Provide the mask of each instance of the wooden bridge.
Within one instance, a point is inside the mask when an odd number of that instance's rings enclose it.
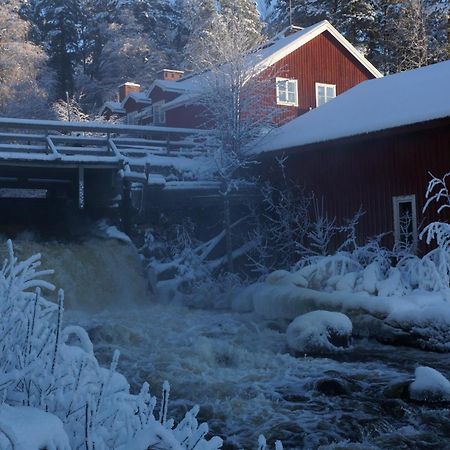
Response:
[[[101,207],[114,204],[115,199],[123,198],[123,190],[130,189],[130,186],[157,189],[180,189],[180,182],[166,180],[166,175],[157,164],[163,160],[170,166],[170,158],[186,161],[191,160],[206,153],[205,143],[208,132],[203,130],[149,126],[133,126],[117,124],[106,124],[89,122],[83,123],[25,120],[0,118],[0,195],[13,191],[32,192],[44,192],[46,196],[66,197],[76,201],[79,209]]]

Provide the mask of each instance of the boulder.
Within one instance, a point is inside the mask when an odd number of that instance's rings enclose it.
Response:
[[[319,310],[307,313],[298,317],[288,326],[287,333],[287,341],[290,348],[301,353],[310,353],[317,354],[341,351],[350,345],[352,333],[352,324],[349,318],[342,313]]]

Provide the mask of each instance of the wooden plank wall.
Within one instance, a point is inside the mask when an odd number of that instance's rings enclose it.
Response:
[[[434,207],[422,215],[422,209],[425,202],[425,193],[430,177],[429,172],[439,177],[450,171],[450,119],[447,124],[437,128],[417,129],[412,132],[367,139],[345,144],[324,145],[319,148],[303,151],[299,149],[291,152],[286,165],[288,178],[299,185],[304,185],[307,191],[313,191],[318,198],[323,199],[328,214],[332,217],[336,216],[339,222],[352,216],[361,205],[366,212],[360,223],[359,230],[359,237],[361,241],[381,233],[393,231],[393,196],[416,194],[418,221],[427,223],[438,218]],[[275,182],[280,182],[280,172],[276,167],[274,155],[262,157],[264,162],[260,167],[260,175],[268,177]],[[439,217],[450,222],[450,212]]]

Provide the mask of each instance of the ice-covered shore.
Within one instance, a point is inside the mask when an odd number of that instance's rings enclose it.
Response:
[[[375,338],[383,342],[413,346],[434,351],[450,351],[450,304],[447,290],[426,290],[417,286],[407,286],[397,270],[392,270],[387,278],[376,277],[374,267],[369,266],[358,271],[345,271],[341,274],[331,276],[321,271],[318,284],[318,268],[308,266],[296,272],[277,271],[269,275],[265,281],[252,284],[245,288],[233,299],[232,306],[236,312],[255,312],[267,319],[287,319],[292,320],[301,315],[316,310],[325,310],[343,312],[351,318],[355,335]]]

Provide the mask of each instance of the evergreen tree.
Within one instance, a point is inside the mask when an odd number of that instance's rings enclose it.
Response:
[[[78,56],[80,40],[79,29],[80,31],[79,22],[81,13],[79,0],[30,0],[25,6],[24,13],[28,18],[32,20],[35,26],[32,35],[36,42],[43,42],[49,58],[49,66],[54,69],[56,76],[56,94],[58,98],[63,98],[66,92],[73,93],[74,87],[74,71]]]
[[[235,27],[238,22],[233,18],[239,18],[239,36],[245,36],[244,42],[240,44],[240,50],[244,44],[246,52],[256,47],[262,42],[263,25],[255,3],[251,0],[184,0],[183,5],[186,16],[185,22],[187,31],[189,35],[185,49],[185,64],[189,67],[195,67],[199,60],[205,63],[220,63],[223,57],[219,42],[231,31],[229,27]]]
[[[392,73],[446,59],[446,28],[449,0],[292,0],[292,16],[294,25],[308,26],[326,18],[348,39],[358,48],[384,73]],[[279,30],[289,24],[289,0],[279,0],[270,21],[272,28]]]

